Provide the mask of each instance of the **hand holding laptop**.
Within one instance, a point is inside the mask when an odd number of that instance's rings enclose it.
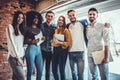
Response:
[[[101,64],[103,62],[104,58],[104,50],[99,50],[101,51],[96,51],[92,53],[93,59],[95,64]],[[114,61],[113,60],[113,59],[110,53],[109,52],[108,62]]]

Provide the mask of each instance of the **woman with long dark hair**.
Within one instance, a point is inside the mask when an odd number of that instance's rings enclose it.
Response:
[[[24,38],[23,33],[24,35],[24,30],[25,24],[24,26],[25,22],[25,17],[23,13],[20,11],[16,11],[14,15],[12,24],[9,25],[7,29],[7,33],[8,47],[9,59],[8,59],[13,72],[12,79],[13,80],[25,80],[25,76],[23,68],[24,64],[23,63],[24,50],[23,46]]]
[[[55,31],[52,44],[53,48],[53,56],[52,65],[52,69],[53,75],[55,80],[66,80],[65,72],[65,68],[67,56],[68,50],[67,52],[69,45],[70,47],[71,41],[71,36],[69,31],[66,27],[65,17],[64,16],[60,16],[58,19],[57,25],[57,29]],[[60,76],[59,78],[58,69],[59,68]]]
[[[27,26],[25,32],[25,44],[29,44],[28,45],[26,49],[26,55],[25,53],[26,57],[27,69],[27,80],[32,80],[31,78],[34,67],[34,63],[35,64],[37,73],[36,78],[36,80],[41,80],[42,74],[42,66],[43,68],[42,57],[40,47],[41,46],[36,44],[39,42],[39,39],[36,39],[35,36],[39,34],[41,32],[40,27],[40,26],[42,23],[42,17],[40,13],[33,11],[29,11],[31,12],[27,12],[26,15],[26,20]]]

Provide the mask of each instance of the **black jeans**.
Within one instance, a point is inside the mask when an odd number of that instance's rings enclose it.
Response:
[[[53,75],[55,80],[66,80],[65,69],[66,61],[68,52],[67,49],[62,49],[62,47],[55,47],[53,50],[53,54],[52,65],[52,69]],[[59,79],[59,75],[58,70],[60,73],[60,77]],[[58,69],[59,67],[59,71]]]
[[[42,51],[43,65],[46,60],[45,68],[45,72],[46,70],[45,75],[46,80],[50,80],[50,64],[52,60],[52,52],[50,52]]]

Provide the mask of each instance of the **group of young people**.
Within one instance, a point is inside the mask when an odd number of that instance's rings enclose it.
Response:
[[[70,23],[69,25],[66,25],[66,20],[64,16],[59,17],[57,22],[57,26],[54,26],[52,23],[53,20],[55,15],[52,11],[48,11],[45,16],[46,20],[43,24],[42,22],[43,18],[42,18],[41,14],[35,11],[30,11],[26,13],[26,18],[25,20],[25,16],[21,11],[17,11],[14,15],[12,24],[8,26],[7,30],[8,38],[8,42],[9,60],[11,67],[13,71],[13,75],[12,79],[15,80],[25,80],[25,75],[22,67],[24,66],[23,60],[24,56],[24,50],[23,45],[27,43],[27,47],[25,51],[25,55],[27,66],[27,80],[32,80],[31,78],[34,67],[35,64],[36,68],[36,72],[37,72],[36,76],[36,80],[41,80],[43,68],[43,65],[45,65],[45,78],[46,80],[50,80],[50,73],[51,75],[50,66],[52,61],[52,71],[54,78],[54,80],[66,80],[65,66],[66,66],[67,55],[69,55],[69,59],[72,76],[72,80],[84,80],[85,59],[85,55],[86,45],[87,44],[88,62],[90,71],[92,75],[91,80],[99,80],[99,73],[100,71],[101,80],[109,80],[108,78],[109,73],[108,68],[108,55],[109,35],[109,28],[106,28],[103,23],[98,23],[96,20],[98,16],[98,12],[96,8],[90,8],[88,12],[88,16],[90,23],[87,25],[85,25],[81,22],[76,19],[76,15],[74,10],[69,10],[67,13]],[[104,50],[105,54],[105,56],[101,64],[95,64],[93,60],[92,53],[93,51]],[[35,39],[35,35],[40,34],[38,33],[42,32],[43,36],[41,40],[45,40],[39,45],[37,45],[40,39]],[[64,36],[64,40],[60,40],[55,36],[59,34]],[[87,37],[88,41],[88,45],[87,43],[85,39]],[[77,67],[74,65],[77,64]],[[98,70],[97,68],[99,68],[99,72]],[[103,40],[104,44],[102,42]],[[26,19],[26,24],[25,22]]]

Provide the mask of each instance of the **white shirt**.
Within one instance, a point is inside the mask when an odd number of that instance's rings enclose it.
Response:
[[[84,29],[83,25],[79,22],[78,21],[74,23],[76,24],[72,24],[72,22],[69,27],[70,33],[71,33],[72,43],[69,49],[69,52],[84,51],[85,49],[85,43],[83,31],[85,31],[82,29]]]
[[[103,25],[105,24],[97,23],[95,23],[94,26],[92,26],[88,25],[87,30],[88,44],[88,56],[91,57],[92,57],[92,54],[91,53],[95,51],[103,50],[104,49],[104,45],[108,45],[109,43],[109,28],[107,28]]]
[[[23,44],[24,38],[22,34],[21,34],[19,30],[19,34],[17,37],[14,33],[14,30],[12,25],[9,25],[7,30],[7,34],[8,48],[8,53],[13,57],[17,57],[15,56],[22,57],[24,56],[24,49]],[[8,29],[9,31],[10,34],[8,34]],[[16,54],[17,54],[17,55],[16,56]]]

